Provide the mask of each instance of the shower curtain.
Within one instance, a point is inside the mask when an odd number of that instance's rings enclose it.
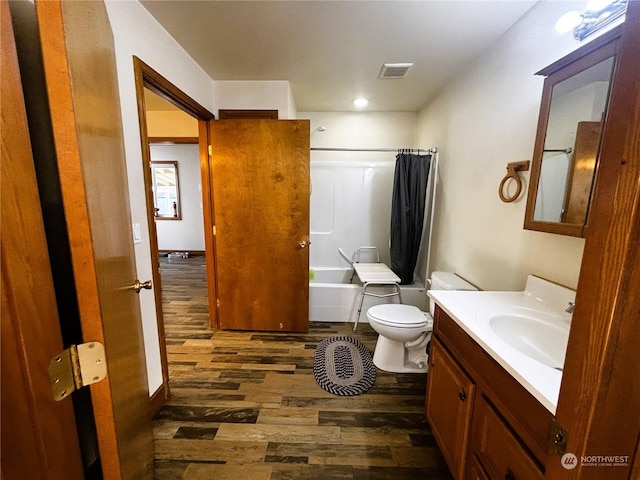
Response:
[[[391,269],[401,278],[402,285],[413,283],[413,277],[418,255],[422,233],[425,209],[426,192],[431,155],[417,155],[406,153],[399,153],[396,157],[396,164],[394,178],[392,205],[390,239],[391,237],[390,254]]]

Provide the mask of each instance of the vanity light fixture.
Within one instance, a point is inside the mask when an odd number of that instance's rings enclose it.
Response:
[[[351,102],[355,105],[354,106],[361,108],[364,107],[368,105],[368,99],[363,97],[359,97],[355,99]]]
[[[568,12],[561,16],[557,22],[555,27],[557,32],[564,33],[573,30],[573,35],[575,39],[581,41],[603,28],[611,25],[619,19],[623,21],[624,15],[626,11],[628,0],[588,0],[586,12],[580,13],[573,11]]]

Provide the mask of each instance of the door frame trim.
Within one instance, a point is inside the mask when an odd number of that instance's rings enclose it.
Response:
[[[169,383],[168,362],[164,328],[164,318],[162,306],[162,287],[159,266],[159,255],[157,233],[153,208],[153,195],[152,191],[150,143],[151,139],[148,134],[144,93],[145,87],[174,105],[186,113],[196,118],[199,124],[199,137],[201,164],[201,172],[205,163],[207,170],[206,178],[208,183],[208,157],[205,162],[202,161],[203,145],[206,154],[207,137],[202,135],[204,125],[215,116],[155,70],[136,56],[133,56],[133,62],[139,124],[147,216],[147,223],[149,235],[157,327],[160,351],[163,383],[157,391],[152,393],[150,400],[150,411],[154,415],[167,400],[169,392]],[[207,262],[213,262],[213,250],[210,246],[205,232],[205,242]],[[202,182],[203,206],[209,203],[208,197],[210,189]],[[208,291],[210,295],[215,285],[215,279],[208,278]],[[206,227],[208,209],[204,207],[205,227]],[[216,312],[211,312],[212,320]],[[206,176],[202,173],[203,181]]]

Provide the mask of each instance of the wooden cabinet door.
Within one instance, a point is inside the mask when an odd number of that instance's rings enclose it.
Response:
[[[308,330],[309,287],[309,223],[310,177],[309,122],[305,120],[225,120],[210,122],[211,164],[211,176],[215,229],[215,252],[217,276],[218,318],[220,328],[227,329],[289,331],[304,332]]]
[[[475,386],[466,374],[440,343],[435,339],[431,342],[426,402],[426,415],[434,435],[446,461],[455,479],[463,479],[468,448],[469,434],[473,402],[475,394]]]
[[[487,476],[475,457],[470,458],[467,480],[490,480],[488,476]]]
[[[543,475],[532,458],[493,408],[482,396],[478,396],[478,400],[475,405],[471,444],[471,452],[488,473],[490,478],[495,480],[510,479],[543,480]]]

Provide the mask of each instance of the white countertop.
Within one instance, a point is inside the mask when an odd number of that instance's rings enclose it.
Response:
[[[546,281],[530,276],[526,290],[522,292],[453,291],[431,290],[427,293],[455,322],[549,411],[555,414],[562,376],[562,372],[537,361],[522,353],[501,340],[482,320],[482,311],[505,307],[512,307],[529,309],[558,316],[565,322],[570,322],[570,315],[557,308],[561,305],[566,305],[566,301],[573,301],[575,297],[574,291],[561,287],[560,297],[549,301],[542,300],[536,287],[542,286],[543,292],[546,287],[540,283]],[[529,288],[533,280],[533,288]]]

